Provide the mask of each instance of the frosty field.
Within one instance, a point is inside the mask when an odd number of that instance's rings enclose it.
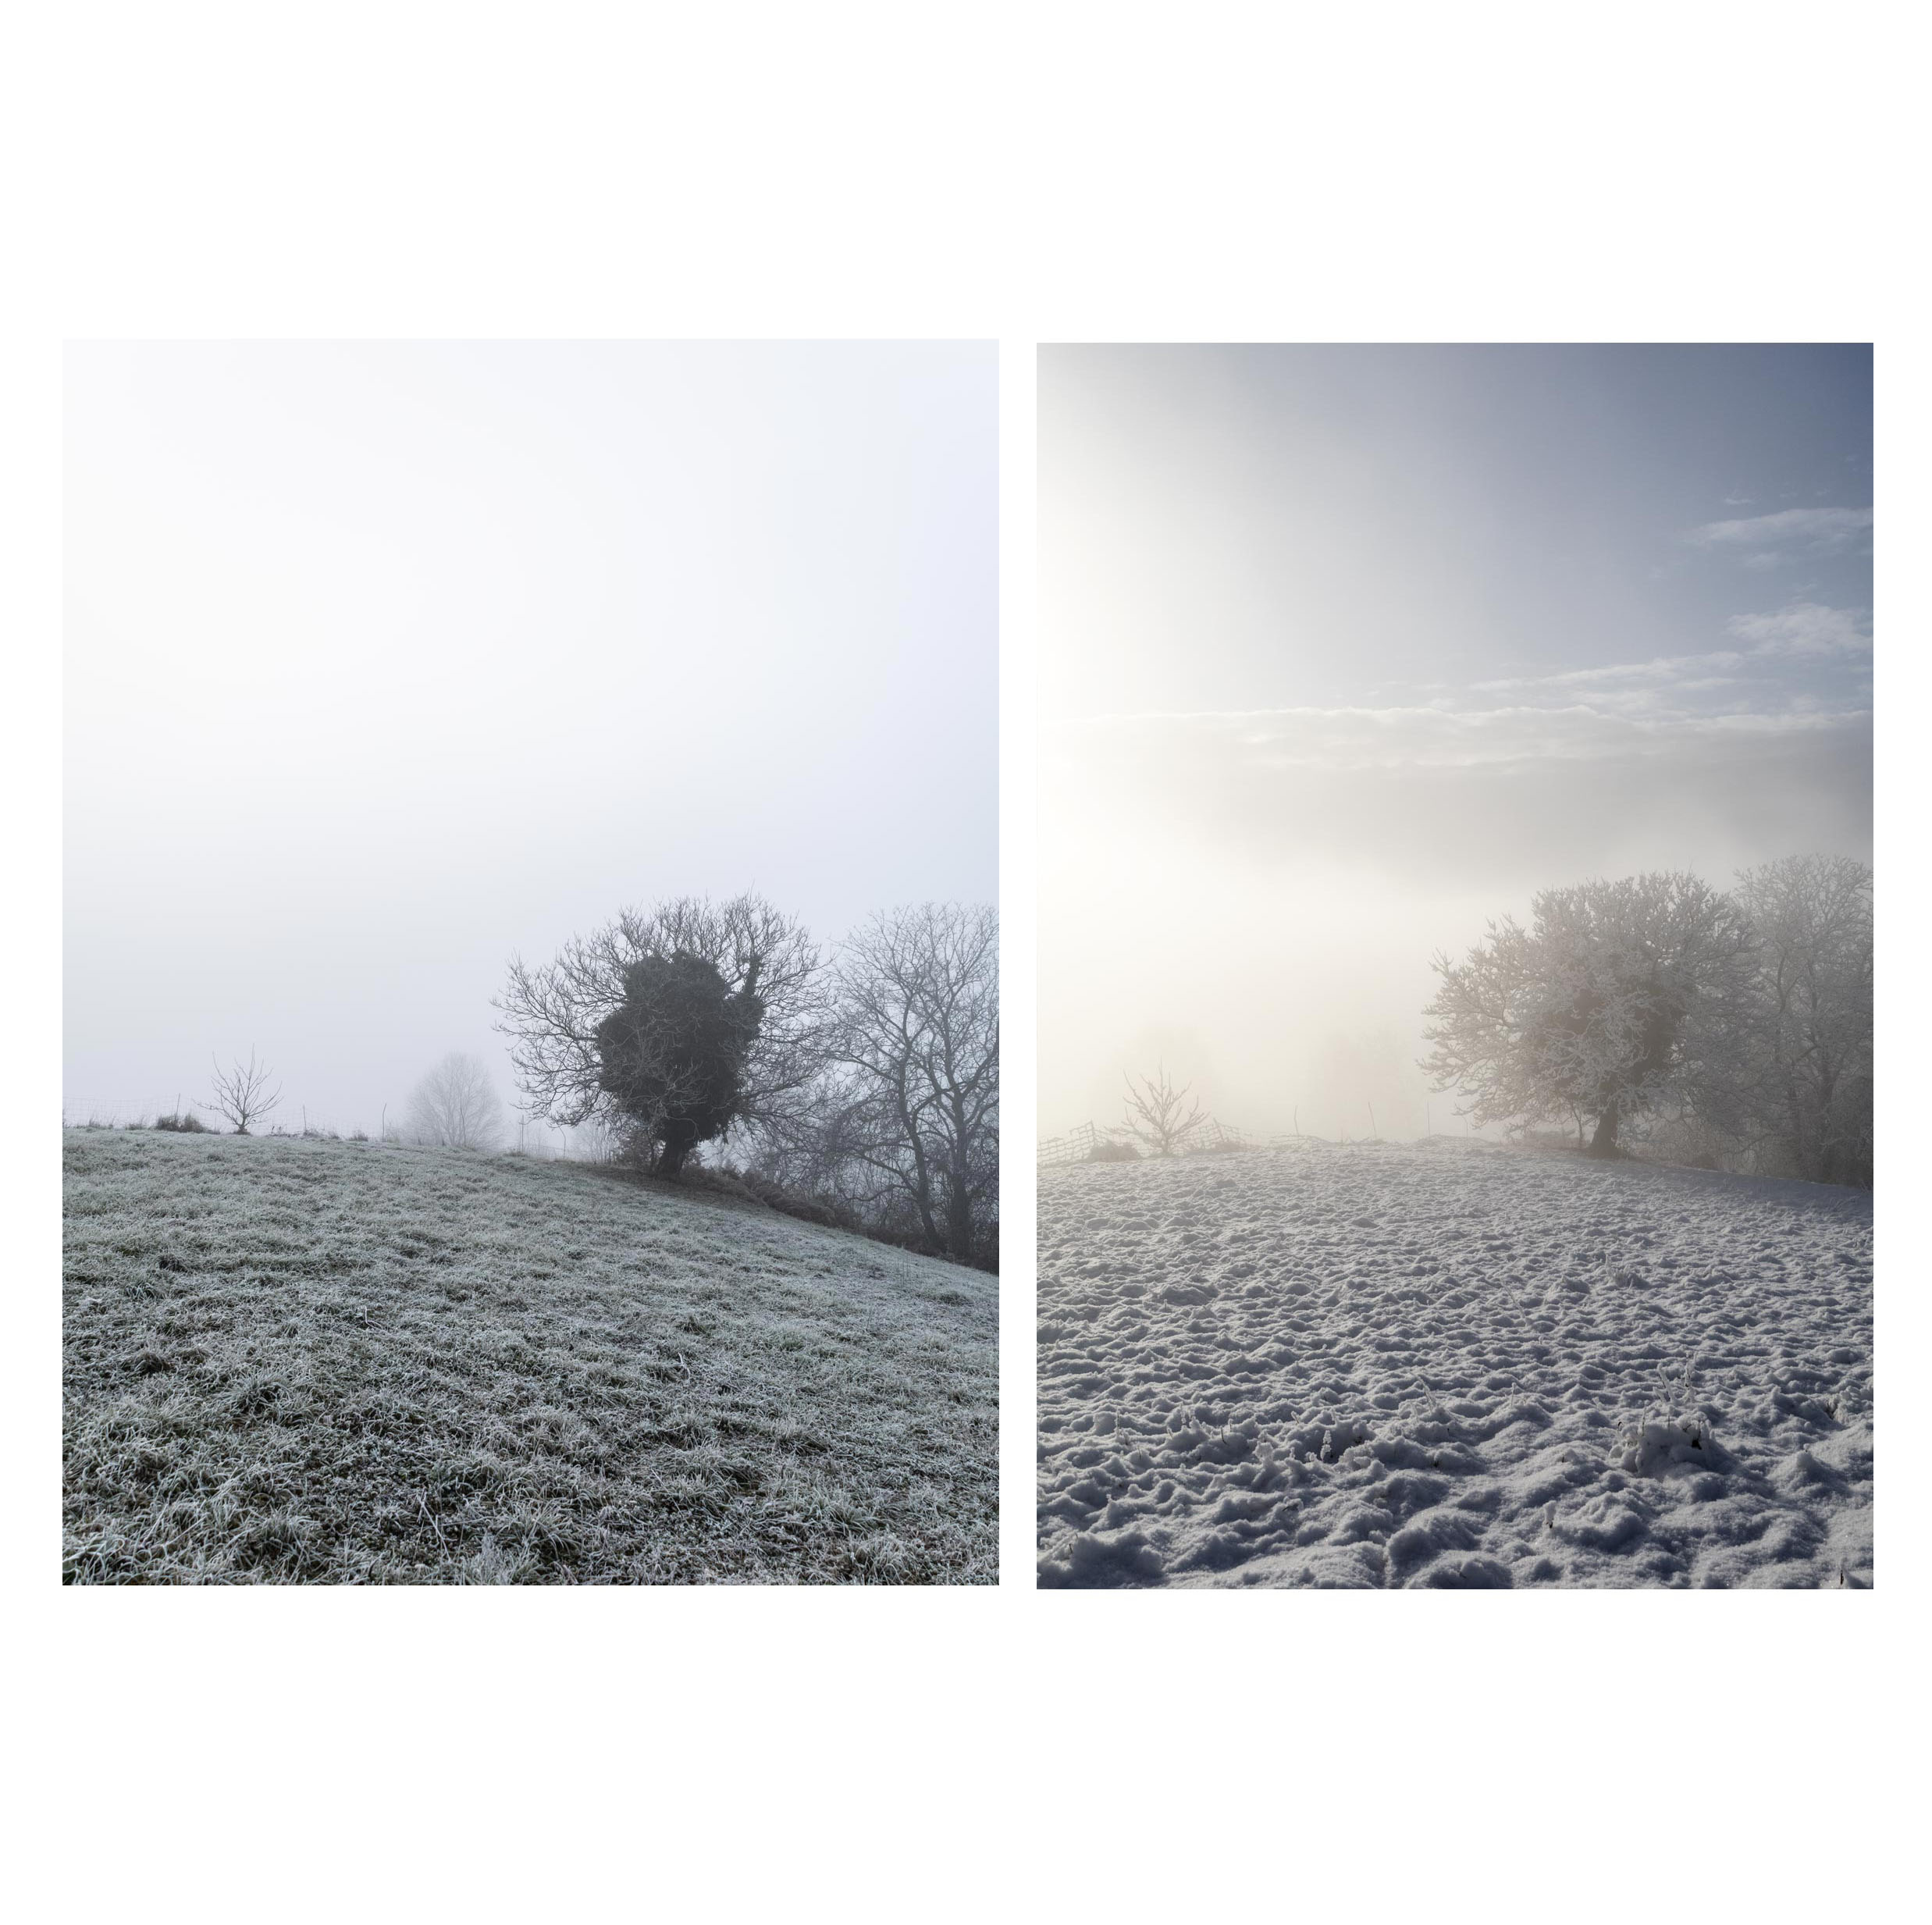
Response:
[[[69,1582],[993,1582],[996,1556],[996,1279],[721,1197],[632,1182],[582,1165],[349,1142],[76,1130],[66,1134],[66,1575]]]
[[[1043,1585],[1609,1586],[1868,1586],[1872,1581],[1871,1199],[1868,1192],[1436,1140],[1414,1145],[1327,1146],[1044,1170],[1040,1186],[1040,1582]]]

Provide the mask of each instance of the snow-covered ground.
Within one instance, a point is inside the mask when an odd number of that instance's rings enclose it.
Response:
[[[1868,1586],[1872,1576],[1871,1197],[1856,1190],[1434,1140],[1412,1146],[1323,1147],[1044,1171],[1040,1187],[1040,1582],[1048,1585]]]

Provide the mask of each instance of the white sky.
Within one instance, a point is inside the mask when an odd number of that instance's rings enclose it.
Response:
[[[372,1128],[450,1048],[482,1054],[514,1096],[489,1005],[513,950],[539,958],[632,902],[756,888],[832,939],[875,909],[924,898],[994,899],[997,888],[997,349],[991,344],[76,345],[67,353],[64,1072],[69,1105],[169,1104],[206,1095],[210,1056],[261,1051],[286,1088],[279,1120]]]
[[[1858,347],[1353,347],[1044,348],[1040,363],[1041,1130],[1119,1119],[1123,1074],[1165,1066],[1233,1124],[1354,1135],[1457,1126],[1415,1067],[1436,948],[1460,952],[1539,888],[1642,869],[1687,866],[1723,884],[1740,866],[1810,849],[1870,855],[1871,358]]]

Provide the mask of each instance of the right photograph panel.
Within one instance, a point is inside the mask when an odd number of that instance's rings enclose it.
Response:
[[[1039,1583],[1044,1587],[1869,1587],[1873,1581],[1872,362],[1866,345],[1048,346],[1040,351]]]

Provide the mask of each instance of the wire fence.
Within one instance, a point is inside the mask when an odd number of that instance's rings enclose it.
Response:
[[[158,1119],[191,1116],[211,1133],[229,1133],[232,1126],[207,1101],[181,1094],[167,1097],[130,1098],[62,1094],[62,1128],[125,1130],[153,1129]],[[375,1118],[349,1117],[298,1105],[283,1105],[251,1126],[254,1136],[407,1141],[407,1128],[387,1107],[379,1107]],[[518,1115],[504,1127],[495,1147],[543,1160],[604,1161],[614,1151],[608,1132],[597,1123],[571,1128]]]
[[[1042,1168],[1087,1162],[1127,1160],[1149,1153],[1146,1146],[1127,1126],[1102,1127],[1089,1122],[1057,1136],[1041,1140],[1037,1147],[1037,1166]],[[1172,1153],[1183,1155],[1251,1150],[1272,1146],[1261,1137],[1208,1116],[1172,1138]]]
[[[62,1097],[62,1119],[63,1127],[127,1129],[151,1128],[158,1119],[193,1116],[209,1131],[226,1132],[231,1127],[216,1109],[205,1101],[183,1095],[165,1098],[127,1098],[82,1095]],[[283,1105],[253,1127],[253,1133],[262,1135],[347,1137],[358,1131],[372,1137],[379,1133],[380,1119],[375,1126],[300,1105]]]

